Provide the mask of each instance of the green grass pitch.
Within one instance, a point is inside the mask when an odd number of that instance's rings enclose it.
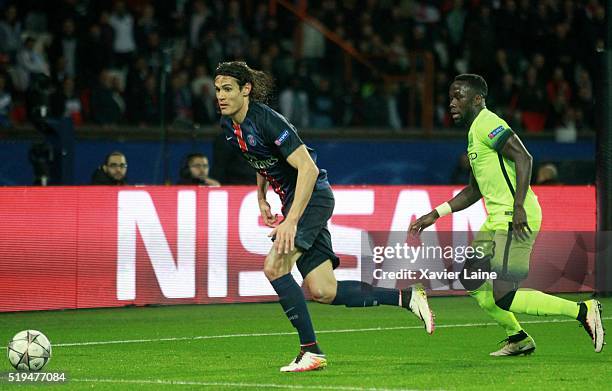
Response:
[[[363,309],[309,304],[319,341],[329,360],[329,368],[318,372],[281,374],[278,367],[288,363],[297,352],[297,338],[277,303],[100,309],[0,314],[0,338],[6,345],[13,335],[22,329],[38,329],[47,335],[53,344],[53,356],[45,372],[67,372],[69,380],[66,384],[48,385],[43,389],[147,390],[151,389],[272,390],[294,389],[313,390],[349,390],[447,389],[451,390],[494,389],[602,390],[612,388],[612,346],[599,354],[595,353],[587,335],[577,322],[562,318],[519,316],[525,328],[536,339],[537,349],[533,355],[525,357],[493,358],[487,355],[505,335],[468,297],[430,298],[430,303],[437,315],[437,327],[433,336],[426,335],[419,322],[404,309],[383,306]],[[612,299],[603,299],[604,325],[612,329]],[[13,385],[2,379],[0,389],[40,389],[40,385]],[[0,371],[5,374],[13,368],[5,357],[0,360]],[[573,299],[585,299],[587,295],[568,295]],[[82,344],[86,342],[102,342],[98,344]]]

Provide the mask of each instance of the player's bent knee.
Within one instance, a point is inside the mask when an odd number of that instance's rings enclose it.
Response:
[[[273,281],[281,277],[281,274],[278,269],[275,268],[270,266],[264,266],[264,273],[266,277],[269,281]]]
[[[486,281],[484,280],[466,280],[460,277],[460,281],[466,290],[471,291],[475,291],[482,287]]]
[[[285,274],[280,266],[282,266],[277,262],[276,262],[269,256],[265,259],[263,271],[265,275],[269,281],[275,280],[281,277]]]
[[[335,299],[336,293],[336,287],[335,287],[328,284],[324,285],[317,286],[309,287],[313,300],[325,304],[329,304]]]
[[[491,311],[493,311],[497,306],[494,300],[481,300],[483,301],[478,301],[479,306],[484,310],[488,312]]]
[[[517,291],[513,290],[497,300],[497,297],[495,302],[498,307],[504,310],[509,311],[516,292]]]
[[[486,281],[486,279],[465,278],[474,273],[490,272],[490,256],[484,256],[486,257],[478,258],[476,257],[469,259],[465,262],[464,269],[460,275],[459,279],[462,284],[466,290],[471,291],[475,291],[480,288]]]

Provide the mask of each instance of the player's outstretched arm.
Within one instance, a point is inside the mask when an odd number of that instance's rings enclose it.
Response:
[[[452,199],[448,202],[450,206],[453,213],[463,210],[474,204],[475,202],[479,201],[482,197],[478,184],[472,172],[470,172],[470,177],[468,186],[463,189]]]
[[[409,234],[413,235],[417,235],[423,231],[423,230],[436,222],[439,217],[448,214],[462,210],[470,206],[482,198],[477,182],[471,172],[469,185],[463,189],[453,198],[449,201],[437,207],[426,215],[420,217],[409,226]]]
[[[277,235],[274,245],[278,253],[290,253],[294,248],[294,241],[297,228],[297,224],[310,200],[319,172],[318,168],[310,156],[305,146],[301,145],[290,154],[287,158],[287,162],[298,171],[295,194],[293,202],[285,220],[268,235],[271,236]]]
[[[263,221],[266,225],[273,228],[275,223],[277,219],[277,215],[272,215],[270,206],[266,199],[266,197],[268,186],[268,182],[263,176],[256,172],[257,184],[257,188],[258,202]]]
[[[532,167],[532,157],[527,150],[517,135],[513,134],[505,143],[501,151],[502,155],[515,163],[516,181],[516,187],[514,196],[513,225],[513,231],[515,236],[519,239],[524,239],[528,238],[528,234],[531,230],[528,225],[526,213],[524,207],[524,203],[531,179]]]

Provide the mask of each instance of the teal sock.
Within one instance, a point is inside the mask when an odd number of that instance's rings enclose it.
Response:
[[[494,296],[491,283],[487,281],[478,289],[469,292],[472,297],[476,300],[479,306],[505,330],[508,337],[519,333],[523,330],[513,313],[505,310],[497,306]]]
[[[539,316],[556,315],[562,315],[576,319],[578,315],[580,307],[578,303],[547,294],[537,290],[519,289],[515,293],[510,309],[513,312]]]

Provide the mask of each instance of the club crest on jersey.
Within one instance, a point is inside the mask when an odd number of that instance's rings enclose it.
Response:
[[[275,145],[279,146],[288,138],[289,134],[289,130],[284,130],[278,138],[274,141]]]
[[[493,139],[494,138],[500,133],[504,130],[504,128],[503,126],[499,126],[488,134],[489,139]]]
[[[247,138],[247,143],[248,141],[249,145],[254,146],[256,145],[256,141],[253,135],[249,134],[246,138]]]

